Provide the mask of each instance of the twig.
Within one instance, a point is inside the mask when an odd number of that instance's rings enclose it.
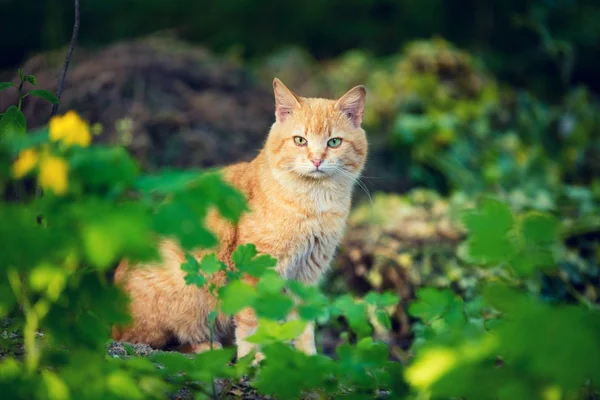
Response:
[[[72,55],[76,45],[79,32],[80,20],[80,13],[79,0],[75,0],[75,18],[72,36],[67,54],[62,70],[57,92],[57,98],[60,100],[62,94],[63,88],[64,83],[69,65]],[[58,103],[53,105],[51,116],[52,117],[56,115],[58,108]]]

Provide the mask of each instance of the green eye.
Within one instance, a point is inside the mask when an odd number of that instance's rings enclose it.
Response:
[[[328,143],[327,143],[329,147],[335,148],[340,146],[342,142],[342,139],[340,138],[333,138],[329,140]]]
[[[307,144],[307,140],[303,137],[299,136],[295,136],[294,139],[294,143],[299,146],[304,146]]]

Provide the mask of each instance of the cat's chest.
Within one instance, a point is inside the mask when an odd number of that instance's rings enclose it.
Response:
[[[337,246],[342,238],[350,204],[349,196],[333,196],[328,193],[316,192],[308,198],[300,197],[291,201],[282,200],[267,202],[262,199],[253,199],[250,205],[251,212],[245,215],[239,225],[237,239],[239,243],[254,243],[259,252],[270,254],[278,259],[278,270],[281,275],[289,279],[296,279],[306,282],[315,282],[330,263]]]
[[[306,282],[314,282],[329,265],[336,249],[342,237],[346,218],[336,215],[332,215],[325,218],[307,218],[296,221],[296,231],[289,233],[289,242],[283,243],[278,252],[279,265],[278,269],[281,275],[289,279],[296,279]]]

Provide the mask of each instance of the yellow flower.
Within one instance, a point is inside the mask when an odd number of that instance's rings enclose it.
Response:
[[[53,141],[57,141],[62,140],[67,146],[76,145],[87,147],[91,141],[91,137],[89,125],[74,111],[70,111],[62,116],[57,116],[52,119],[49,124],[50,138]]]
[[[40,171],[38,177],[38,182],[43,188],[50,189],[57,195],[61,195],[65,193],[67,189],[68,175],[68,164],[62,158],[51,156],[46,156],[41,160]]]
[[[12,175],[17,179],[21,178],[29,173],[36,165],[38,161],[39,157],[38,152],[32,149],[28,149],[21,152],[19,156],[12,166]]]

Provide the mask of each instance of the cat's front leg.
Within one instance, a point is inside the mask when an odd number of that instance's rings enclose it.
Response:
[[[316,354],[316,349],[314,333],[315,325],[314,327],[314,322],[308,322],[304,330],[300,336],[296,339],[295,344],[295,348],[300,351],[308,355],[312,355]]]
[[[234,316],[235,328],[235,337],[237,348],[237,358],[239,359],[249,354],[254,351],[258,350],[258,345],[248,342],[246,339],[255,333],[258,325],[258,320],[254,311],[252,308],[244,308],[239,313]],[[254,365],[261,361],[264,357],[263,353],[257,352],[255,356]]]
[[[307,322],[306,326],[302,333],[294,340],[294,345],[296,349],[308,355],[312,355],[316,354],[315,335],[314,337],[315,323],[311,321]],[[294,311],[289,314],[289,320],[291,320],[299,318],[298,313]],[[294,301],[298,304],[299,300],[294,296],[293,297]]]

